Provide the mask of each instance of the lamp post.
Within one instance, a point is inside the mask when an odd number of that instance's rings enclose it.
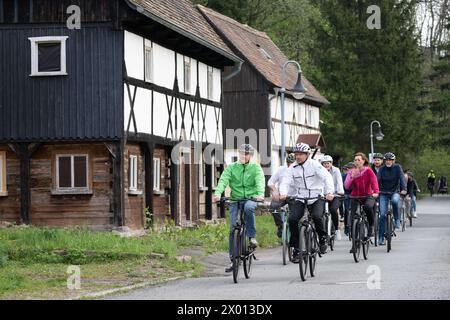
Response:
[[[283,66],[282,70],[281,83],[282,88],[281,89],[281,138],[282,142],[281,149],[281,164],[283,165],[285,161],[286,155],[285,157],[286,152],[285,137],[285,93],[292,94],[295,99],[300,100],[304,98],[306,94],[307,90],[303,85],[301,79],[302,72],[301,67],[299,63],[295,61],[287,61]],[[296,84],[292,90],[287,91],[285,87],[286,69],[289,64],[296,64],[298,71],[298,78]]]
[[[374,120],[374,121],[371,122],[370,128],[371,146],[371,158],[372,158],[374,153],[374,149],[373,136],[374,138],[373,129],[373,125],[376,124],[378,125],[379,129],[378,133],[375,136],[377,140],[378,141],[382,141],[384,137],[384,135],[381,130],[381,125],[379,121]],[[371,160],[372,162],[372,159]]]

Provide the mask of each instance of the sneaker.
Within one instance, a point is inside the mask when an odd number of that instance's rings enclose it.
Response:
[[[320,252],[321,254],[325,254],[327,251],[327,242],[326,237],[323,237],[319,242],[319,246]]]
[[[225,270],[226,271],[224,272],[229,273],[233,271],[233,264],[231,261],[229,265]]]
[[[395,221],[395,228],[396,230],[400,230],[401,226],[400,224],[400,220],[396,220],[398,221]]]
[[[337,241],[341,241],[342,239],[341,233],[340,230],[337,230],[335,233],[335,237]]]
[[[385,244],[385,239],[380,239],[378,243],[379,246],[383,246],[387,244]]]
[[[253,248],[256,248],[258,245],[258,243],[255,238],[250,238],[250,243]]]
[[[418,218],[417,214],[418,213],[414,211],[413,214],[413,218]]]
[[[353,248],[351,248],[349,252],[351,255],[353,252]]]

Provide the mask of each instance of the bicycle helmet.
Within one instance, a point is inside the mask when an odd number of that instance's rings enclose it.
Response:
[[[296,161],[295,156],[295,154],[294,153],[290,153],[286,158],[287,163],[294,163]]]
[[[245,144],[241,145],[239,149],[239,153],[243,153],[253,155],[255,151],[255,150],[252,145],[248,144]]]
[[[375,153],[373,157],[373,159],[382,159],[382,160],[384,159],[384,155],[380,153]]]
[[[309,153],[311,150],[310,146],[307,144],[303,143],[299,143],[294,146],[293,151],[295,153]]]
[[[327,155],[325,155],[320,161],[321,165],[322,164],[326,162],[330,162],[333,163],[333,158],[331,156]]]
[[[354,166],[356,165],[352,162],[350,162],[344,166],[349,169],[356,167]]]
[[[396,157],[394,153],[389,152],[384,155],[384,160],[396,160]]]

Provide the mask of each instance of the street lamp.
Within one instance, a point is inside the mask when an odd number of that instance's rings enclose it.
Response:
[[[374,122],[373,120],[370,126],[371,148],[371,155],[373,158],[374,151],[373,136],[374,138],[373,129],[373,125],[376,124],[378,125],[379,129],[380,130],[376,133],[375,137],[377,141],[382,141],[384,137],[384,135],[381,130],[381,126],[380,122],[375,120]]]
[[[282,86],[281,90],[281,138],[282,142],[281,149],[282,147],[281,154],[281,164],[283,165],[286,157],[285,132],[285,93],[291,94],[295,99],[300,100],[304,98],[306,94],[307,90],[303,85],[301,80],[302,72],[301,67],[299,63],[295,61],[287,61],[283,66],[282,70],[281,85]],[[296,84],[292,90],[286,90],[285,85],[286,71],[288,64],[296,64],[298,71],[298,76]]]

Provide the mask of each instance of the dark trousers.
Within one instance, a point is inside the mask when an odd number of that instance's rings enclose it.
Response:
[[[374,223],[374,211],[375,207],[376,199],[369,197],[370,198],[358,200],[360,199],[351,199],[351,218],[349,222],[349,227],[351,227],[351,224],[356,213],[356,211],[360,204],[360,201],[364,201],[363,210],[365,211],[370,228],[371,227],[373,227]]]
[[[351,205],[350,196],[349,194],[345,194],[343,203],[344,211],[343,209],[344,215],[344,222],[345,226],[350,227],[349,220],[350,209]]]
[[[284,206],[287,203],[283,201],[279,202],[280,201],[272,201],[270,205],[270,209],[272,210],[272,215],[274,219],[275,224],[280,230],[283,226],[283,222],[280,208]]]
[[[299,245],[299,220],[303,217],[305,208],[305,203],[298,201],[289,201],[290,216],[289,217],[289,226],[291,235],[290,242],[290,246],[298,249]],[[312,204],[307,206],[308,211],[310,212],[316,229],[320,239],[322,240],[326,235],[326,231],[324,227],[324,221],[323,216],[325,205],[324,200],[318,200]]]
[[[329,203],[329,210],[331,214],[332,219],[335,230],[338,230],[339,228],[339,215],[338,211],[341,205],[341,201],[339,198],[335,198],[330,202]]]

